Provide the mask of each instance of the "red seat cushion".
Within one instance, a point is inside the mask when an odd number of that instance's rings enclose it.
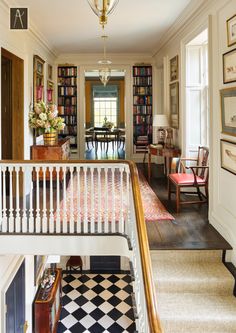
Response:
[[[173,174],[169,174],[169,176],[170,180],[178,185],[189,185],[194,184],[194,176],[193,174],[183,173],[177,173]],[[195,178],[197,179],[197,183],[200,185],[204,185],[206,181],[198,176]]]

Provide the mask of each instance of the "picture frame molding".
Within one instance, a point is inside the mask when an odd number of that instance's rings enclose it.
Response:
[[[170,112],[170,127],[177,129],[179,129],[179,82],[178,81],[171,83],[169,86],[169,94]],[[177,118],[177,125],[173,125],[173,118],[172,120],[174,114],[172,113],[172,109],[171,92],[171,88],[174,87],[175,85],[176,91],[176,100],[177,114],[176,112]]]
[[[235,98],[236,96],[236,87],[232,87],[232,88],[221,89],[220,92],[220,97],[221,115],[221,133],[224,134],[234,136],[236,136],[236,126],[235,129],[225,125],[225,114],[224,101],[223,99],[228,97],[230,96],[226,96],[231,92],[235,92]],[[226,128],[227,127],[229,128],[228,132]]]
[[[228,19],[227,19],[226,23],[227,29],[227,43],[228,47],[229,47],[236,44],[236,35],[235,37],[235,41],[231,42],[230,41],[230,28],[229,30],[230,21],[234,20],[235,18],[235,24],[236,22],[236,14],[235,14],[232,16]]]
[[[232,170],[227,168],[228,167],[223,166],[223,142],[227,142],[226,143],[234,145],[236,148],[236,142],[231,141],[226,139],[221,139],[220,142],[220,148],[221,164],[221,168],[231,173],[232,174],[236,175],[236,168],[235,166],[235,171]],[[235,164],[236,166],[236,163]]]
[[[223,61],[223,82],[224,84],[228,84],[231,83],[236,82],[236,72],[235,74],[235,78],[230,80],[226,80],[226,71],[225,67],[226,57],[230,55],[231,54],[235,54],[235,59],[236,57],[236,48],[227,52],[222,55]],[[235,69],[236,67],[236,60],[235,62]]]
[[[179,64],[178,55],[175,56],[170,59],[170,82],[173,82],[178,80],[179,78]],[[176,76],[172,76],[173,72],[172,74],[172,69],[175,65],[176,67]]]

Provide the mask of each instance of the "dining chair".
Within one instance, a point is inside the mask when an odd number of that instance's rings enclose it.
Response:
[[[208,202],[208,188],[209,170],[208,161],[209,153],[209,149],[206,147],[199,146],[197,158],[180,158],[179,164],[179,168],[178,172],[169,174],[168,177],[168,199],[171,200],[171,194],[175,192],[176,194],[176,208],[177,214],[180,209],[180,205],[193,204],[200,204]],[[198,194],[198,200],[181,200],[181,194]],[[188,191],[180,191],[185,188],[195,188],[196,192]],[[172,191],[172,186],[175,186],[175,191]],[[204,187],[205,193],[200,190]],[[188,163],[194,164],[196,165],[188,165]]]

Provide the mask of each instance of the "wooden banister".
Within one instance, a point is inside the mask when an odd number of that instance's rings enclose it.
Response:
[[[139,248],[141,259],[142,271],[146,300],[147,312],[149,321],[150,333],[162,333],[160,321],[157,311],[156,293],[153,278],[152,268],[150,256],[148,239],[145,222],[142,201],[140,192],[138,176],[138,172],[135,163],[131,161],[123,160],[117,160],[113,161],[107,160],[68,160],[52,161],[48,160],[38,161],[25,160],[19,161],[9,160],[1,160],[0,165],[3,164],[15,165],[23,163],[37,166],[39,164],[53,164],[58,165],[83,164],[125,164],[129,166],[131,179],[134,203],[135,214],[136,218],[136,225],[138,234]]]
[[[125,162],[129,164],[131,175],[131,179],[133,191],[134,203],[135,208],[136,218],[139,240],[140,251],[141,257],[144,286],[146,298],[147,309],[149,320],[150,332],[155,333],[161,333],[162,331],[159,317],[157,311],[157,305],[155,288],[153,280],[152,266],[150,257],[149,246],[145,222],[143,209],[141,196],[139,186],[137,169],[135,163],[130,161],[129,162]]]

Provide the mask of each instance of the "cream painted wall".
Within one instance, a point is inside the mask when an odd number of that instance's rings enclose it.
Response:
[[[172,30],[172,35],[167,36],[165,43],[155,56],[155,60],[158,66],[164,63],[164,73],[167,72],[164,76],[164,110],[169,111],[169,101],[168,97],[169,85],[168,77],[169,69],[169,60],[177,54],[179,55],[180,71],[180,127],[175,140],[183,147],[185,138],[183,125],[185,120],[184,85],[185,74],[184,65],[185,61],[184,48],[185,44],[189,41],[201,31],[208,26],[209,30],[209,71],[210,93],[210,192],[209,219],[211,223],[225,238],[230,243],[234,249],[232,252],[232,261],[236,265],[236,196],[236,176],[222,169],[220,159],[220,139],[225,138],[236,143],[235,137],[225,135],[221,133],[221,121],[220,98],[219,90],[228,87],[236,87],[236,83],[223,85],[222,58],[222,54],[235,48],[235,45],[231,47],[227,47],[227,39],[226,20],[236,13],[236,4],[235,0],[207,0],[195,14],[175,33]]]
[[[46,61],[45,66],[45,90],[46,88],[46,83],[47,63],[54,64],[55,54],[41,41],[39,39],[36,34],[31,31],[11,31],[9,28],[9,9],[4,2],[0,0],[0,56],[1,54],[1,46],[14,54],[24,60],[24,127],[25,159],[30,159],[30,146],[33,141],[31,132],[28,125],[28,118],[29,106],[32,101],[33,96],[33,55],[37,54]],[[26,298],[26,319],[29,324],[28,332],[32,332],[32,303],[35,295],[36,289],[34,285],[34,257],[30,255],[24,256],[11,256],[8,255],[4,256],[0,256],[0,288],[1,292],[0,303],[0,332],[5,333],[5,293],[24,258],[25,258],[26,290],[25,296]],[[1,155],[1,141],[0,143],[0,157]],[[56,77],[56,73],[54,73],[54,78]],[[0,83],[0,90],[1,88],[1,81]],[[1,100],[0,102],[0,109],[1,107]]]
[[[30,146],[33,141],[32,137],[32,133],[28,125],[28,115],[30,103],[32,102],[33,96],[33,55],[38,55],[45,60],[45,79],[44,86],[46,91],[46,84],[47,80],[46,76],[48,63],[53,65],[55,59],[55,55],[50,49],[47,44],[38,38],[36,33],[31,30],[25,31],[14,31],[9,29],[9,9],[6,4],[6,3],[0,0],[0,56],[1,54],[1,47],[2,47],[24,60],[24,108],[25,112],[24,123],[25,124],[24,129],[25,155],[25,159],[30,159]],[[0,157],[1,155],[1,141],[0,143]],[[56,77],[56,73],[54,73],[54,78]],[[0,83],[0,90],[1,88],[1,81]],[[0,105],[1,108],[1,102]]]

